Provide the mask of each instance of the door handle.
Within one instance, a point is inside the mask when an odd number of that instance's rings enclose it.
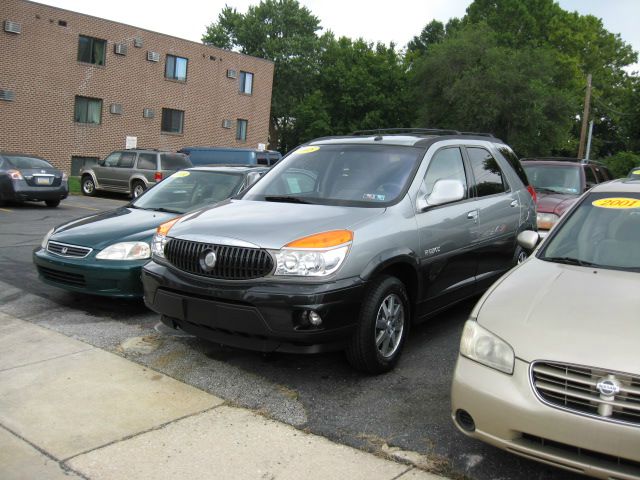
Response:
[[[519,204],[518,200],[513,200],[510,204],[511,207],[515,207],[519,206]]]
[[[469,219],[477,220],[478,216],[478,212],[477,210],[473,210],[473,211],[468,212],[467,217]]]

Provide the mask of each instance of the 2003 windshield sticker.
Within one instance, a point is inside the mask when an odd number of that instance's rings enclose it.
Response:
[[[631,209],[640,208],[640,199],[618,197],[616,198],[605,198],[597,200],[592,202],[592,205],[598,207],[602,208],[615,209]]]
[[[314,152],[319,150],[321,148],[317,146],[306,146],[308,147],[303,147],[297,150],[295,153],[300,154],[306,154]]]

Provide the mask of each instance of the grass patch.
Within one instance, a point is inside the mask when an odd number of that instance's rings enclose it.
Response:
[[[72,194],[77,195],[81,194],[80,181],[80,177],[78,176],[69,176],[68,181],[69,193]]]

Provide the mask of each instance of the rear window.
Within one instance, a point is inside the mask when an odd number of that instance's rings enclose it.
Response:
[[[53,168],[51,164],[44,160],[38,158],[22,156],[16,156],[6,155],[5,157],[14,167],[19,169],[40,168]]]
[[[161,154],[161,170],[176,170],[191,166],[188,159],[185,155],[181,154]]]

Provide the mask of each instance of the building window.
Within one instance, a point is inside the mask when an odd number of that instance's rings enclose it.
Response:
[[[248,120],[240,119],[237,120],[236,140],[242,141],[246,141],[247,137]]]
[[[253,73],[241,71],[240,74],[240,93],[251,95],[253,88]]]
[[[163,132],[176,133],[183,133],[184,111],[164,108],[162,110],[162,120],[161,129]]]
[[[79,35],[78,54],[78,61],[88,63],[99,65],[105,65],[106,45],[106,40],[103,40],[91,37]]]
[[[75,96],[75,113],[74,118],[75,122],[80,123],[101,124],[102,100],[100,99],[79,96]]]
[[[187,75],[187,70],[188,60],[189,59],[172,55],[166,55],[165,76],[166,78],[176,80],[182,81],[186,81]]]

